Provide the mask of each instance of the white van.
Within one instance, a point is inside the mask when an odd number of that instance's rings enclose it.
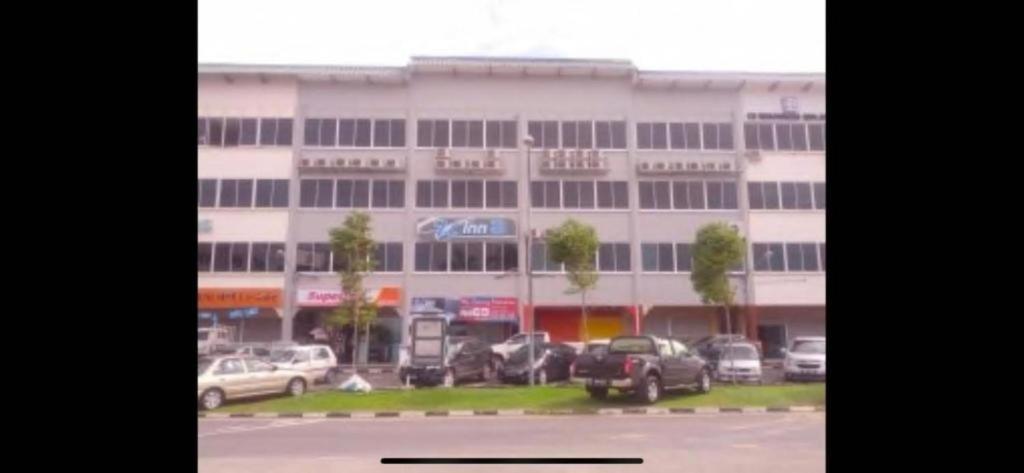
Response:
[[[337,366],[338,362],[334,352],[326,345],[304,345],[277,349],[271,352],[270,362],[278,368],[305,372],[316,381],[327,381],[327,375],[329,371]]]

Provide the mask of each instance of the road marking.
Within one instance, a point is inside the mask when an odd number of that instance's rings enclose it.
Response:
[[[250,426],[244,425],[227,427],[203,434],[199,434],[196,438],[203,438],[212,436],[223,435],[245,432],[273,429],[288,427],[308,425],[319,423],[327,419],[319,419],[305,420],[297,419],[295,420],[277,421],[262,425]]]

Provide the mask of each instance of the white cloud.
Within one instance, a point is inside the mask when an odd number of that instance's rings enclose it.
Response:
[[[630,59],[643,69],[776,71],[824,71],[824,0],[631,0],[377,0],[364,2],[331,0],[293,0],[288,2],[257,0],[199,0],[199,62],[405,65],[411,55],[479,55],[610,58]]]

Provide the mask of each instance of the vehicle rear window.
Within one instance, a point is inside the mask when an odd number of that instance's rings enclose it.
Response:
[[[651,339],[642,337],[625,337],[612,340],[609,346],[608,351],[612,353],[641,354],[646,354],[655,353],[654,344]]]
[[[826,341],[810,340],[805,340],[803,341],[795,341],[791,351],[797,353],[820,354],[824,354],[826,351]]]
[[[722,357],[740,360],[755,360],[760,359],[756,350],[753,346],[739,345],[737,346],[731,346],[722,350]]]

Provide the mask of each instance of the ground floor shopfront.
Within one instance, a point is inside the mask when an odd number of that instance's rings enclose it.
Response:
[[[282,290],[274,288],[200,288],[198,292],[197,311],[197,324],[199,328],[218,326],[231,326],[238,342],[274,342],[280,340],[282,331],[281,304]]]
[[[296,305],[300,308],[293,319],[292,340],[301,343],[323,343],[331,345],[341,363],[350,363],[357,352],[358,360],[363,363],[397,363],[399,348],[402,342],[401,289],[393,285],[368,290],[368,296],[378,307],[376,319],[370,325],[368,334],[366,327],[360,327],[358,335],[354,333],[353,326],[348,324],[335,331],[326,323],[332,312],[336,310],[343,298],[340,289],[299,289],[296,294]],[[334,332],[334,339],[328,335]]]
[[[476,296],[457,298],[431,297],[412,297],[410,313],[412,317],[427,316],[444,316],[449,322],[448,332],[452,335],[475,337],[489,344],[500,343],[520,331],[518,304],[518,299],[513,297]]]
[[[537,331],[547,331],[554,342],[572,342],[611,338],[617,336],[639,333],[640,326],[638,309],[634,306],[601,306],[587,307],[585,323],[582,307],[578,306],[550,306],[538,305],[534,315]],[[529,328],[529,320],[523,320],[523,326]],[[528,313],[529,307],[523,312]]]
[[[787,346],[794,338],[804,336],[826,336],[826,306],[818,306],[757,306],[753,312],[752,317],[756,331],[754,335],[760,340],[767,358],[782,358],[780,349]]]

